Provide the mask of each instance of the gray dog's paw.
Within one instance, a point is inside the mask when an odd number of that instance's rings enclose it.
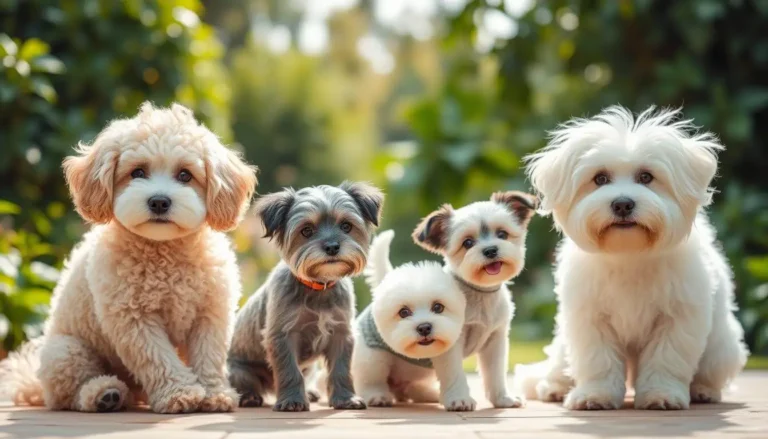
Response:
[[[359,410],[366,409],[366,405],[362,398],[353,395],[348,397],[335,397],[331,399],[330,404],[334,409],[347,410]]]
[[[320,400],[321,396],[319,391],[314,389],[308,389],[307,392],[307,398],[310,402],[311,403],[317,402]]]
[[[273,406],[273,411],[292,412],[309,411],[309,403],[306,399],[292,398],[284,398],[277,401]]]

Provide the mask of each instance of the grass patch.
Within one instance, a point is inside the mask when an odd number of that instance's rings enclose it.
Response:
[[[548,343],[548,341],[517,341],[513,340],[510,345],[509,360],[509,371],[512,372],[516,364],[536,362],[545,359],[545,355],[542,350]],[[746,365],[746,369],[753,370],[768,370],[768,356],[754,355],[750,356]],[[464,360],[464,370],[467,372],[475,372],[477,369],[477,363],[476,354]]]

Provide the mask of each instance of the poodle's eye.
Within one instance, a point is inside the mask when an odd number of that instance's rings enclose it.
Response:
[[[179,181],[183,183],[187,183],[191,181],[192,179],[192,175],[188,170],[184,169],[182,169],[178,174],[176,178]]]
[[[146,178],[145,172],[142,168],[137,168],[132,171],[130,175],[132,179],[142,178]]]
[[[465,249],[469,249],[473,247],[475,245],[475,241],[471,238],[468,238],[463,241],[462,245]]]
[[[603,172],[596,174],[593,180],[597,186],[601,186],[610,183],[610,179],[608,175]]]
[[[410,317],[412,314],[411,310],[405,306],[398,311],[398,316],[403,319]]]
[[[444,305],[438,302],[435,302],[432,306],[431,311],[436,314],[440,314],[444,311],[445,307]]]
[[[313,227],[311,226],[305,226],[301,231],[302,236],[303,236],[306,238],[310,238],[314,233],[315,232]]]
[[[654,180],[654,176],[650,173],[646,171],[647,172],[642,172],[638,175],[637,179],[638,183],[645,185],[649,184]]]
[[[352,230],[352,226],[350,223],[345,221],[340,224],[340,228],[344,233],[348,233]]]
[[[509,236],[509,235],[506,231],[502,230],[498,230],[496,235],[499,239],[506,240]]]

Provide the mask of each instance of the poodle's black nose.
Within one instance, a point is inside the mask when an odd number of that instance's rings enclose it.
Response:
[[[619,197],[611,202],[611,208],[615,215],[623,218],[631,215],[635,206],[635,202],[631,199],[627,197]]]
[[[165,196],[153,196],[149,198],[148,203],[149,208],[152,213],[160,215],[167,213],[172,203],[170,198]]]
[[[430,335],[432,331],[432,325],[429,323],[422,323],[417,326],[416,330],[418,334],[425,337]]]
[[[496,246],[491,246],[491,247],[484,248],[482,252],[484,256],[490,259],[496,258],[498,255],[498,247]]]
[[[328,242],[324,243],[323,248],[326,254],[330,256],[336,256],[339,252],[340,248],[340,244],[338,242],[332,241],[334,242]]]

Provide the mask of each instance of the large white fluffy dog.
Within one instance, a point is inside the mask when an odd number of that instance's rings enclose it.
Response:
[[[641,409],[685,409],[693,402],[713,402],[721,400],[721,391],[742,368],[748,354],[743,341],[743,331],[734,315],[733,288],[730,269],[717,244],[715,234],[703,210],[713,197],[710,185],[718,167],[716,153],[724,148],[711,133],[696,133],[690,121],[678,119],[679,111],[647,111],[634,118],[628,110],[613,106],[592,119],[576,119],[555,130],[549,146],[528,158],[527,173],[542,199],[541,210],[552,213],[557,227],[565,236],[558,252],[555,276],[559,304],[555,337],[545,362],[516,369],[516,381],[530,398],[564,400],[569,409],[615,409],[622,406],[625,396],[625,382],[633,383],[635,391],[634,407]]]

